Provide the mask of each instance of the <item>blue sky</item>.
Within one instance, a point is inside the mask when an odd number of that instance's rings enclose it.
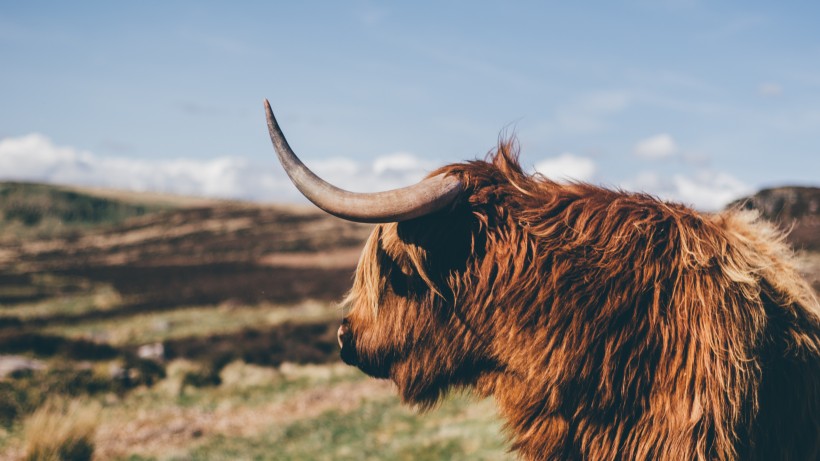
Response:
[[[219,2],[3,2],[0,14],[0,177],[281,201],[296,197],[276,165],[265,129],[261,100],[269,98],[292,145],[311,166],[350,189],[368,190],[407,184],[437,165],[479,157],[492,148],[501,132],[516,132],[522,148],[522,163],[553,177],[569,176],[610,186],[637,189],[711,209],[732,198],[768,185],[820,183],[820,6],[815,2],[709,2],[673,0],[613,2]]]

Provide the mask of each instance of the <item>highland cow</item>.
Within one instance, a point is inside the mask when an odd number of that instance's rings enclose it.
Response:
[[[292,154],[266,102],[271,138],[284,167],[298,188],[319,207],[345,219],[377,223],[361,255],[339,336],[342,360],[375,377],[392,379],[405,402],[429,408],[452,388],[469,388],[496,399],[514,448],[526,459],[651,460],[820,460],[820,307],[811,288],[799,277],[781,233],[751,213],[737,210],[706,215],[647,195],[613,191],[582,183],[561,184],[522,171],[512,142],[502,142],[488,160],[446,165],[415,186],[376,194],[357,194],[337,189],[315,176]]]

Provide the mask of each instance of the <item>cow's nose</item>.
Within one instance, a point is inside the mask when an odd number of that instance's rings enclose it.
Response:
[[[337,332],[337,338],[340,348],[344,348],[345,344],[349,344],[352,334],[349,327],[347,319],[344,319]]]

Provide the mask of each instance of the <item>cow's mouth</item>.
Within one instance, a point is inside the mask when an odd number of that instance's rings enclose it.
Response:
[[[348,320],[344,318],[337,332],[337,338],[340,349],[340,355],[343,362],[352,366],[356,366],[358,362],[352,330],[350,329]]]
[[[357,366],[357,363],[355,351],[350,348],[343,348],[340,352],[340,357],[345,364],[353,366]]]
[[[345,345],[341,347],[340,356],[343,362],[348,365],[354,366],[358,366],[358,358],[354,347],[350,345]]]
[[[357,351],[355,338],[349,326],[347,319],[344,319],[337,333],[337,337],[340,347],[340,357],[345,364],[357,367],[365,373],[373,377],[384,379],[389,378],[390,374],[390,366],[387,360],[379,361],[381,363],[374,363],[369,360],[363,360]]]

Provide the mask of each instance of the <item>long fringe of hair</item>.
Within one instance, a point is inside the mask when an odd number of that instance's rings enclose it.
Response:
[[[450,303],[473,334],[463,335],[474,350],[501,366],[505,372],[484,376],[476,383],[484,393],[496,395],[516,447],[528,459],[720,459],[815,459],[820,453],[820,308],[812,289],[801,279],[780,233],[753,213],[732,210],[708,216],[648,195],[613,191],[582,183],[562,184],[522,171],[514,142],[502,142],[488,160],[449,165],[431,174],[456,174],[467,187],[463,202],[455,205],[469,223],[467,236],[447,233],[453,210],[424,225],[436,239],[468,239],[469,254],[462,270],[440,269],[423,238],[401,239],[403,223],[379,226],[369,241],[360,262],[351,298],[366,298],[375,316],[387,285],[384,264],[375,255],[388,239],[392,259],[404,258],[407,272],[417,274],[433,294]],[[426,363],[432,371],[445,365]]]

